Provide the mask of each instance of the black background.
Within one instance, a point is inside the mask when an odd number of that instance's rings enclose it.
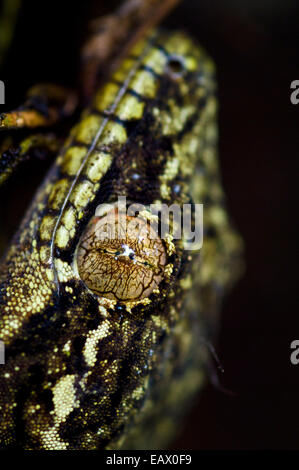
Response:
[[[181,429],[172,449],[222,449],[299,448],[299,368],[290,363],[290,343],[299,337],[298,309],[295,304],[298,277],[296,236],[298,180],[299,107],[290,103],[290,82],[299,78],[299,65],[298,2],[290,0],[246,1],[238,0],[185,0],[165,22],[168,26],[184,28],[195,36],[215,60],[218,71],[219,94],[220,160],[224,185],[231,214],[245,242],[246,272],[223,305],[217,351],[225,371],[221,378],[221,384],[235,393],[231,397],[208,384]],[[109,11],[116,2],[103,0],[75,4],[71,2],[54,0],[50,2],[23,2],[17,26],[17,32],[0,77],[6,84],[6,102],[9,109],[20,103],[27,88],[35,82],[45,81],[77,86],[79,48],[86,33],[87,19],[99,13]],[[1,193],[0,219],[2,232],[9,236],[14,232],[47,166],[46,162],[38,161],[27,164],[13,181]],[[1,239],[0,246],[1,251],[5,242]]]

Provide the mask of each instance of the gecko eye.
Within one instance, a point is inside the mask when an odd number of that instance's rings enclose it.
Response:
[[[99,217],[95,216],[88,226],[79,243],[77,253],[77,262],[78,272],[82,280],[93,293],[120,302],[133,302],[147,297],[156,289],[163,278],[166,261],[166,253],[163,243],[147,219],[139,215],[134,217],[120,212],[115,208]]]

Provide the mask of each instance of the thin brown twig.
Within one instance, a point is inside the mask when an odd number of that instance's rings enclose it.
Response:
[[[127,0],[115,13],[101,18],[92,22],[92,27],[93,33],[91,37],[84,46],[82,52],[84,74],[83,78],[84,88],[84,95],[89,98],[93,93],[98,75],[104,75],[103,70],[106,72],[112,68],[116,67],[120,60],[132,46],[136,42],[146,35],[149,30],[161,22],[161,20],[182,0]]]

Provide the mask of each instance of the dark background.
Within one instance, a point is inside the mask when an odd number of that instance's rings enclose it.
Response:
[[[299,36],[298,32],[299,6],[295,0],[225,0],[185,0],[164,23],[171,27],[182,27],[194,35],[208,51],[217,64],[219,89],[220,164],[230,212],[245,242],[246,273],[226,299],[222,311],[220,332],[216,348],[225,371],[220,378],[221,384],[235,394],[229,396],[209,384],[198,399],[172,447],[179,449],[222,449],[299,448],[299,367],[290,363],[290,343],[299,337],[298,309],[295,304],[297,291],[298,269],[295,257],[297,253],[295,224],[298,216],[297,194],[298,190],[299,107],[290,103],[290,82],[299,78]],[[20,103],[27,88],[34,83],[42,81],[54,82],[72,86],[77,85],[79,48],[87,29],[87,19],[101,12],[111,11],[115,1],[92,1],[74,5],[70,2],[54,0],[50,2],[24,2],[18,19],[16,35],[0,76],[6,86],[6,102],[10,108]],[[48,164],[42,160],[26,164],[11,184],[1,191],[0,220],[2,233],[9,237],[15,230],[34,192],[46,171]],[[0,241],[0,251],[4,245],[3,237]]]

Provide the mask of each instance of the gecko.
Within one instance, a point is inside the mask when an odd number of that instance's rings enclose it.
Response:
[[[150,32],[130,49],[118,67],[96,92],[93,99],[71,131],[48,174],[38,190],[19,228],[2,259],[0,269],[0,338],[5,346],[6,364],[0,366],[0,448],[36,450],[131,449],[162,448],[167,446],[175,434],[177,424],[188,409],[189,404],[205,384],[208,352],[201,339],[213,337],[217,330],[222,297],[239,276],[242,242],[228,215],[217,156],[217,108],[215,66],[204,50],[185,32],[158,30]],[[200,250],[186,250],[183,239],[151,239],[147,217],[136,216],[143,225],[144,237],[140,243],[135,232],[124,231],[122,242],[96,238],[96,226],[107,227],[118,197],[149,207],[153,203],[185,205],[203,204],[203,244]],[[111,208],[98,214],[97,207]]]

